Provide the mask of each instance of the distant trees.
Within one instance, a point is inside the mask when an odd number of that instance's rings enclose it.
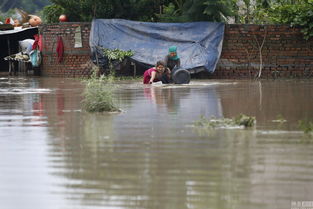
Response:
[[[54,4],[47,6],[44,10],[44,14],[47,20],[56,20],[51,16],[59,16],[60,12],[64,12],[69,17],[70,21],[90,21],[94,18],[120,18],[134,20],[150,21],[154,21],[155,13],[159,8],[158,1],[144,0],[49,0]],[[58,8],[59,5],[63,9]],[[49,11],[53,10],[54,12]]]
[[[0,5],[0,10],[3,12],[7,12],[12,9],[17,8],[25,10],[27,12],[32,14],[37,12],[47,5],[50,4],[49,0],[1,0]]]
[[[53,4],[45,8],[44,13],[48,20],[55,20],[51,15],[60,16],[59,15],[48,10],[56,11],[57,6],[61,6],[63,10],[69,17],[73,21],[90,21],[93,17],[100,18],[121,18],[134,20],[149,21],[177,22],[194,21],[226,21],[228,17],[234,15],[232,8],[235,3],[235,0],[50,0]]]
[[[186,21],[209,21],[226,22],[229,17],[234,15],[233,11],[234,1],[232,0],[182,0],[176,1],[171,2],[167,5],[163,5],[164,9],[162,14],[158,15],[159,20],[164,22],[171,21],[185,22]]]
[[[303,27],[303,32],[306,38],[313,37],[313,0],[1,0],[0,6],[2,13],[12,8],[21,8],[29,13],[33,13],[46,5],[43,10],[44,19],[49,23],[54,22],[58,22],[58,18],[63,12],[67,15],[70,21],[90,21],[94,18],[118,18],[142,21],[167,22],[209,21],[240,23],[265,24],[282,24],[299,25]]]

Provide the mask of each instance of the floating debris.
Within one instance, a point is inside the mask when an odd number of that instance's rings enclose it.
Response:
[[[255,117],[248,116],[243,114],[240,114],[239,116],[232,118],[217,118],[213,117],[213,118],[209,120],[203,116],[197,121],[195,121],[195,125],[196,127],[213,128],[227,128],[242,127],[246,128],[248,127],[252,127],[256,124],[256,120]]]
[[[272,120],[272,122],[277,123],[282,123],[280,124],[287,122],[287,120],[282,117],[284,116],[280,115],[277,115],[276,119],[274,120]]]

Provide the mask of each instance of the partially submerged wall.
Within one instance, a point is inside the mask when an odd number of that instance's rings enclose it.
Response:
[[[217,67],[213,74],[203,73],[198,74],[201,77],[218,78],[252,78],[256,76],[259,71],[261,57],[263,66],[261,78],[276,78],[281,77],[285,78],[304,77],[309,77],[313,76],[313,40],[308,41],[304,40],[299,28],[293,28],[286,25],[238,25],[225,25],[225,33],[221,57]],[[74,77],[80,77],[89,75],[91,67],[89,41],[90,23],[61,23],[59,24],[44,25],[39,28],[43,36],[43,61],[42,74],[49,76]],[[57,48],[57,40],[60,35],[63,39],[63,42],[65,47],[63,60],[60,64],[57,60],[56,46]],[[79,25],[81,27],[82,39],[82,47],[75,49],[75,31]],[[261,53],[260,50],[263,42]]]

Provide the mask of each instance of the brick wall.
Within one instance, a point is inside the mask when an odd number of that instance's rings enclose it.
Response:
[[[304,40],[299,28],[292,28],[286,25],[226,25],[222,54],[215,72],[208,77],[215,78],[254,78],[259,71],[260,63],[260,56],[259,49],[263,42],[264,42],[261,53],[263,66],[261,77],[264,78],[286,78],[307,77],[311,77],[313,73],[313,39],[308,41]]]
[[[253,78],[257,75],[260,65],[260,56],[259,49],[264,41],[261,53],[263,66],[261,78],[282,78],[309,77],[313,76],[313,39],[308,41],[304,40],[299,28],[292,28],[286,25],[234,25],[225,25],[225,34],[221,58],[214,73],[210,74],[204,72],[197,74],[198,77],[219,78]],[[42,74],[48,76],[81,77],[89,74],[91,67],[89,41],[90,23],[62,23],[58,24],[44,25],[39,28],[43,35],[43,61]],[[62,36],[65,47],[64,54],[64,60],[61,64],[57,62],[56,52],[57,36]],[[82,48],[74,48],[74,33],[77,26],[81,26],[83,46]]]
[[[89,75],[91,67],[90,55],[89,40],[89,36],[91,24],[89,23],[74,22],[76,23],[64,23],[44,25],[40,26],[39,30],[43,37],[42,42],[43,40],[42,58],[43,58],[41,70],[41,74],[44,76],[71,77],[83,77]],[[59,36],[62,37],[63,42],[64,46],[64,50],[63,61],[59,63],[57,58],[57,54],[56,50],[57,46],[57,41]],[[82,47],[78,48],[74,48],[75,40],[74,42],[75,31],[78,27],[80,25],[81,29]]]

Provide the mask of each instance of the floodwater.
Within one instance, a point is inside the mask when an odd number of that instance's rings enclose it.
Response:
[[[118,84],[114,95],[123,112],[117,113],[89,114],[81,111],[81,94],[84,87],[79,80],[52,78],[4,78],[0,79],[0,209],[89,209],[93,208],[112,209],[277,209],[305,208],[303,205],[313,204],[313,140],[304,134],[298,126],[299,120],[313,120],[313,80],[240,81],[236,80],[197,80],[188,85],[166,86],[143,86],[140,81],[125,81]],[[256,128],[248,129],[229,128],[223,129],[207,129],[195,127],[193,123],[202,117],[234,117],[241,113],[256,116]],[[283,119],[288,122],[277,122],[277,119]]]

